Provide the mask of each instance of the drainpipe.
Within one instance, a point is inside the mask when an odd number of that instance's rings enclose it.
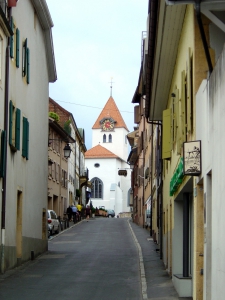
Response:
[[[1,231],[1,273],[4,273],[5,269],[5,256],[4,258],[5,250],[5,224],[6,204],[6,196],[7,176],[7,142],[4,144],[5,148],[5,156],[4,167],[5,173],[3,178],[2,179],[2,200]],[[9,94],[9,67],[10,47],[10,38],[8,38],[6,51],[6,55],[5,76],[5,97],[4,118],[4,130],[6,133],[6,141],[8,141],[8,108],[9,100],[8,102]],[[9,8],[8,11],[8,17],[10,20],[11,16],[11,8]]]
[[[206,58],[208,65],[210,75],[211,74],[213,70],[211,59],[208,46],[207,43],[206,36],[204,30],[203,24],[202,23],[200,7],[201,0],[196,0],[195,5],[196,3],[196,15],[200,32],[204,49]]]

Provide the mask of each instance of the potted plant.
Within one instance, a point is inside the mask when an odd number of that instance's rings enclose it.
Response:
[[[95,210],[96,210],[93,206],[91,209],[92,215],[92,217],[95,217]]]

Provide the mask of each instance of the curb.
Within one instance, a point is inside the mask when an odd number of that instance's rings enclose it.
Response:
[[[147,283],[145,274],[145,270],[144,265],[142,251],[141,247],[137,239],[131,226],[129,222],[129,220],[127,220],[131,233],[135,243],[138,250],[139,259],[140,273],[141,285],[142,299],[148,299],[147,292]]]

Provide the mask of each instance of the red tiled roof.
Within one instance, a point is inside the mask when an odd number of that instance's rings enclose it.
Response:
[[[129,131],[123,119],[113,98],[111,97],[110,97],[104,107],[96,121],[92,128],[93,129],[101,129],[100,121],[104,118],[111,118],[115,120],[116,121],[115,126],[115,128],[125,128],[129,133]]]
[[[98,145],[85,152],[85,159],[92,158],[119,158],[119,157],[110,151],[100,145]]]

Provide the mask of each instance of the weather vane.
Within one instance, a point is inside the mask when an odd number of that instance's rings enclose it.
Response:
[[[111,83],[110,81],[111,85],[110,87],[111,91],[110,95],[112,98],[112,83],[115,83],[112,81],[113,77],[111,77]]]

